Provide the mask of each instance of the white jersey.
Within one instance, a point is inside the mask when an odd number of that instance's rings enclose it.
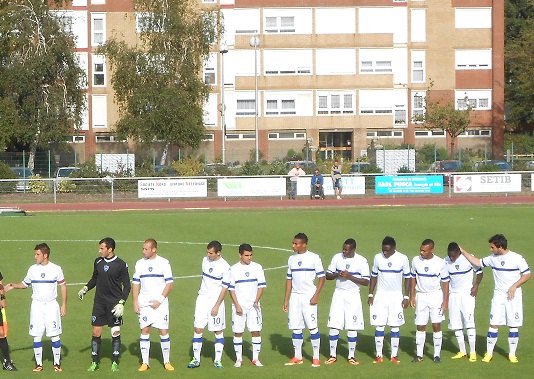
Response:
[[[206,255],[202,262],[202,279],[198,295],[203,295],[211,297],[218,297],[223,287],[228,287],[230,283],[230,265],[221,257],[215,261],[210,260]]]
[[[351,258],[344,257],[343,253],[339,253],[334,255],[330,264],[327,270],[328,273],[340,273],[346,269],[353,277],[370,280],[369,266],[366,258],[358,254],[356,254]],[[338,277],[336,280],[336,289],[347,290],[355,290],[359,292],[360,287],[361,286],[346,278]]]
[[[372,268],[371,275],[372,276],[377,278],[377,284],[376,291],[398,292],[403,293],[402,278],[409,279],[411,275],[408,257],[402,253],[397,251],[388,258],[386,258],[382,252],[375,255]]]
[[[33,290],[32,297],[33,300],[45,302],[56,300],[57,296],[57,285],[65,285],[65,279],[61,267],[51,262],[45,265],[35,264],[29,268],[27,274],[22,283],[27,287],[31,285]]]
[[[506,293],[514,283],[518,281],[522,275],[530,273],[529,267],[524,257],[512,251],[508,251],[508,253],[501,255],[492,255],[481,259],[482,267],[491,267],[493,273],[495,284],[495,291],[498,291]],[[522,291],[521,286],[515,291]]]
[[[266,282],[264,272],[262,266],[254,261],[247,265],[239,262],[230,267],[230,284],[227,289],[235,292],[238,302],[241,307],[249,307],[253,305],[259,288],[266,288]]]
[[[299,254],[295,254],[289,257],[288,264],[287,279],[292,281],[292,293],[302,294],[307,293],[313,293],[316,291],[316,287],[314,283],[315,278],[325,277],[325,274],[321,259],[319,255],[309,251],[304,252],[306,253]]]
[[[450,293],[466,293],[470,294],[470,291],[473,285],[473,271],[478,275],[482,273],[482,269],[473,265],[461,254],[453,263],[448,256],[445,259],[445,263],[450,279]]]
[[[445,282],[449,282],[449,276],[445,266],[445,261],[441,258],[435,255],[430,259],[424,259],[419,255],[412,259],[412,270],[411,268],[412,278],[416,279],[416,292],[428,293],[441,290],[441,286],[440,281]]]
[[[166,285],[173,282],[173,276],[169,261],[161,256],[156,255],[154,259],[148,259],[144,258],[137,261],[135,265],[135,271],[132,280],[134,284],[141,284],[138,300],[140,307],[148,306],[150,301],[155,299],[162,294]]]

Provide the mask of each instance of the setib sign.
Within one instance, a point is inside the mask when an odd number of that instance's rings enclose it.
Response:
[[[483,175],[454,175],[454,193],[481,193],[504,192],[521,192],[521,174],[485,174]]]
[[[217,180],[217,189],[219,197],[233,197],[256,196],[286,196],[286,179],[282,177],[283,178],[222,178]]]

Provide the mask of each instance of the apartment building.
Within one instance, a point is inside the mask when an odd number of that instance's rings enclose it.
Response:
[[[206,139],[199,150],[210,161],[224,156],[226,161],[244,161],[257,146],[266,160],[281,158],[291,149],[328,158],[338,156],[351,161],[364,154],[371,143],[384,145],[403,144],[418,146],[428,143],[446,147],[449,139],[444,131],[424,129],[421,124],[413,122],[413,116],[422,112],[427,91],[432,82],[432,95],[453,102],[458,109],[465,108],[467,103],[474,108],[470,129],[458,138],[456,145],[461,148],[485,149],[497,156],[503,155],[504,110],[504,3],[487,0],[415,1],[380,0],[199,0],[199,5],[207,9],[219,6],[224,18],[225,33],[219,44],[214,46],[202,74],[213,90],[205,106]],[[89,109],[82,129],[72,140],[84,144],[86,157],[114,143],[113,125],[118,116],[105,58],[94,53],[96,47],[113,34],[132,42],[137,41],[136,18],[132,0],[74,0],[68,11],[73,20],[73,28],[78,36],[77,49],[89,79],[87,91]]]

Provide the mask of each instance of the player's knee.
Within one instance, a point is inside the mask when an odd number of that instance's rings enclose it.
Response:
[[[112,337],[116,337],[120,336],[120,328],[119,326],[115,326],[110,329],[111,335]]]

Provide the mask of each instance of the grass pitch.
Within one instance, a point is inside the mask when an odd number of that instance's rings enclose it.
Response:
[[[405,207],[333,209],[148,211],[38,213],[31,217],[0,218],[0,239],[3,243],[0,264],[5,283],[22,281],[29,266],[34,263],[33,248],[36,243],[47,242],[51,248],[51,260],[63,267],[69,290],[68,312],[63,320],[62,351],[63,374],[53,373],[50,340],[44,337],[44,372],[34,374],[32,339],[27,333],[31,290],[15,290],[7,294],[10,345],[12,358],[19,370],[13,377],[91,377],[127,376],[132,377],[216,377],[299,378],[309,375],[320,378],[351,375],[404,378],[417,376],[448,377],[452,375],[475,378],[490,377],[501,371],[514,376],[534,371],[534,351],[528,347],[534,338],[534,280],[524,286],[525,325],[520,329],[519,364],[508,363],[508,328],[501,328],[493,362],[487,364],[481,363],[489,320],[489,309],[493,286],[492,272],[486,268],[477,303],[477,351],[480,359],[475,363],[450,359],[457,351],[455,337],[443,322],[444,338],[441,364],[434,364],[430,357],[433,352],[431,326],[427,327],[427,342],[424,361],[416,364],[410,362],[415,354],[415,329],[412,308],[405,311],[406,323],[401,329],[400,366],[387,362],[374,366],[374,330],[368,324],[367,288],[362,291],[366,329],[359,333],[356,357],[360,362],[360,366],[351,366],[346,361],[347,349],[346,332],[342,332],[338,350],[338,363],[312,369],[309,333],[305,330],[305,364],[286,368],[284,364],[292,355],[291,334],[287,327],[287,316],[281,309],[284,293],[287,258],[292,253],[291,242],[296,232],[305,232],[309,238],[308,249],[321,255],[325,270],[334,254],[340,252],[345,239],[352,237],[357,240],[357,252],[365,256],[371,265],[373,256],[380,251],[382,238],[388,234],[396,238],[398,250],[412,257],[418,254],[420,243],[426,238],[435,239],[437,256],[445,257],[448,242],[455,241],[480,258],[489,254],[488,237],[501,232],[508,238],[510,249],[523,255],[534,269],[534,258],[531,220],[534,206]],[[78,300],[76,293],[91,277],[93,260],[98,256],[98,240],[111,235],[117,242],[116,253],[129,264],[131,277],[136,260],[141,258],[142,242],[147,238],[155,238],[159,245],[157,253],[170,260],[175,278],[174,289],[170,296],[171,314],[171,361],[177,370],[170,374],[163,369],[157,331],[152,331],[151,368],[147,373],[137,373],[140,360],[138,323],[129,299],[126,305],[122,335],[122,353],[119,374],[110,372],[111,340],[108,327],[104,329],[101,367],[98,373],[86,373],[91,360],[91,330],[90,321],[93,292],[89,293],[83,302]],[[244,335],[245,367],[233,368],[234,358],[231,329],[230,298],[226,300],[227,324],[222,371],[213,367],[213,334],[205,331],[201,367],[194,370],[185,368],[190,359],[194,304],[200,281],[200,266],[206,244],[214,238],[223,243],[223,256],[231,265],[238,260],[237,245],[246,242],[254,247],[254,259],[266,269],[267,288],[262,299],[264,322],[262,351],[260,358],[265,367],[257,368],[250,365],[251,349],[249,332]],[[321,295],[319,309],[322,361],[329,356],[327,319],[334,283],[328,281]],[[389,329],[387,327],[384,352],[389,359]]]

